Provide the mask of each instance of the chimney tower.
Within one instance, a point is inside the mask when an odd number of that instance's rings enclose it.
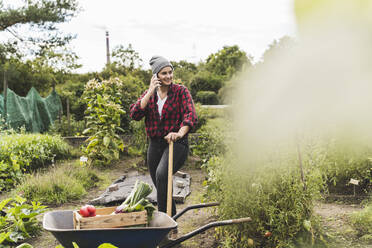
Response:
[[[106,51],[107,61],[107,65],[110,65],[110,56],[109,41],[109,33],[110,32],[106,31]]]

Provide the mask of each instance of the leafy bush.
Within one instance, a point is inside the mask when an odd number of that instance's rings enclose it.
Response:
[[[196,95],[196,101],[206,105],[215,105],[219,103],[219,101],[216,93],[212,91],[198,91]]]
[[[249,239],[253,240],[257,247],[287,247],[300,233],[307,233],[307,238],[310,242],[315,239],[317,222],[312,216],[313,200],[319,196],[319,191],[324,182],[318,168],[313,168],[305,173],[305,185],[301,179],[299,166],[295,155],[282,157],[267,154],[268,158],[263,160],[241,164],[232,156],[211,158],[206,165],[208,172],[208,192],[206,199],[221,202],[217,215],[222,219],[228,219],[246,217],[252,217],[252,222],[238,226],[231,226],[218,230],[218,235],[225,240],[224,247],[249,247]],[[266,232],[272,233],[271,237],[265,237]]]
[[[68,157],[70,153],[70,148],[67,143],[65,143],[61,137],[48,135],[36,134],[10,134],[6,135],[2,134],[0,136],[0,190],[7,190],[20,180],[23,172],[28,172],[52,163],[56,159],[64,159]]]
[[[228,121],[222,118],[209,120],[199,131],[200,135],[198,144],[193,149],[194,154],[200,155],[204,162],[203,168],[207,171],[208,176],[206,181],[207,191],[205,197],[207,201],[214,201],[221,202],[216,214],[222,219],[230,219],[246,217],[252,217],[252,222],[238,226],[230,226],[218,229],[217,233],[223,242],[223,247],[252,247],[252,240],[255,247],[287,247],[292,244],[300,234],[302,239],[309,243],[315,242],[319,236],[317,220],[312,216],[313,206],[313,200],[319,197],[325,183],[321,168],[327,163],[323,151],[318,149],[317,143],[301,141],[302,152],[301,161],[303,165],[304,181],[302,181],[297,149],[293,144],[273,144],[273,149],[265,151],[260,154],[256,152],[244,154],[244,158],[240,159],[232,148],[234,136]],[[271,237],[265,237],[265,232],[271,232]]]
[[[131,119],[129,115],[130,111],[130,105],[136,101],[137,99],[145,89],[144,83],[143,82],[139,77],[130,75],[126,75],[128,76],[118,76],[122,83],[122,86],[119,93],[120,93],[120,98],[125,114],[121,115],[120,123],[120,127],[127,133],[131,132],[130,131],[130,123],[132,119]]]
[[[125,132],[120,126],[120,121],[121,115],[125,113],[121,106],[120,93],[119,93],[122,86],[122,82],[116,78],[114,79],[107,80],[100,82],[93,80],[89,81],[86,85],[83,95],[84,102],[87,104],[86,114],[87,126],[83,133],[90,136],[87,140],[87,145],[84,150],[89,159],[91,165],[106,166],[112,162],[119,159],[119,151],[124,149],[124,142],[116,132]]]
[[[0,246],[10,244],[14,244],[24,240],[36,234],[40,231],[39,221],[37,220],[37,216],[45,211],[46,206],[41,206],[40,203],[32,202],[30,206],[30,204],[26,203],[26,199],[16,196],[17,197],[2,200],[0,203]]]
[[[87,193],[87,190],[97,186],[102,179],[98,176],[96,171],[91,168],[83,167],[78,165],[64,164],[52,169],[45,173],[41,173],[41,172],[27,176],[16,189],[19,194],[23,194],[24,197],[47,204],[59,204],[79,199]]]
[[[222,86],[223,85],[221,77],[213,74],[207,71],[201,71],[195,75],[192,79],[189,86],[189,89],[194,99],[195,98],[196,100],[196,96],[197,92],[202,91],[212,91],[216,93],[217,94],[219,90]]]

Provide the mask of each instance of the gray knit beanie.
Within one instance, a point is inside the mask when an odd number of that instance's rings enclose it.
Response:
[[[149,63],[152,69],[152,73],[155,74],[157,74],[159,71],[165,67],[170,66],[173,70],[173,67],[171,63],[166,59],[164,57],[155,55],[151,58]]]

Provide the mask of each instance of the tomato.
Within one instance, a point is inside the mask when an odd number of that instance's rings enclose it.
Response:
[[[269,231],[268,231],[264,234],[264,238],[265,236],[266,238],[271,236],[273,234]]]
[[[92,205],[88,205],[86,206],[89,213],[89,216],[92,217],[96,216],[96,208]]]
[[[87,206],[83,206],[83,208],[82,206],[79,212],[80,215],[84,217],[89,217],[90,215],[89,210],[88,212]]]

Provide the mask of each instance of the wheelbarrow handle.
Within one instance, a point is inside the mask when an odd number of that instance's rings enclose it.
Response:
[[[181,237],[175,240],[172,240],[168,243],[163,246],[159,247],[162,248],[170,248],[192,237],[209,229],[213,227],[228,225],[233,224],[243,223],[252,221],[253,220],[249,217],[245,217],[247,218],[233,219],[220,221],[212,222],[201,227],[193,231],[188,233]]]
[[[168,168],[168,175],[167,194],[167,213],[171,218],[172,214],[172,196],[173,178],[173,141],[170,141],[169,146]]]
[[[176,220],[185,213],[190,210],[193,209],[205,208],[206,207],[218,206],[220,204],[217,202],[212,202],[210,203],[204,203],[188,206],[172,217],[174,221],[175,220]]]

